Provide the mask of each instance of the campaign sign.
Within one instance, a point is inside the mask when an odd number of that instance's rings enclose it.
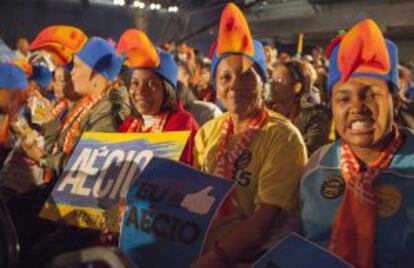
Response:
[[[127,197],[128,207],[124,216],[120,236],[120,249],[139,267],[151,268],[156,267],[188,267],[200,255],[210,223],[217,209],[233,186],[234,181],[212,176],[175,161],[154,157],[140,175],[139,179],[132,185]]]
[[[279,242],[271,249],[262,256],[251,268],[302,268],[307,267],[330,268],[334,267],[337,268],[349,268],[353,266],[321,246],[306,239],[295,233],[291,233],[286,238]]]
[[[183,132],[147,133],[98,133],[94,132],[84,133],[71,156],[52,192],[38,216],[55,221],[63,221],[76,226],[100,230],[104,229],[119,233],[119,226],[121,219],[119,211],[119,204],[125,199],[130,186],[137,178],[140,172],[150,160],[154,156],[178,160],[190,133],[187,131]]]

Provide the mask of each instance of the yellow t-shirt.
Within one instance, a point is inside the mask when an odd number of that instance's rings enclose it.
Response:
[[[267,118],[264,126],[257,135],[249,146],[238,159],[234,165],[234,177],[237,181],[235,195],[238,212],[248,215],[252,214],[256,204],[265,204],[277,206],[287,211],[295,209],[297,205],[299,182],[304,166],[307,160],[306,147],[300,133],[294,125],[288,120],[282,116],[274,112],[268,111],[269,116]],[[195,162],[196,166],[213,175],[216,163],[216,155],[219,141],[225,120],[229,116],[227,112],[221,116],[210,121],[203,126],[198,132],[195,138]],[[233,135],[230,140],[228,146],[231,150],[238,141],[238,135]]]

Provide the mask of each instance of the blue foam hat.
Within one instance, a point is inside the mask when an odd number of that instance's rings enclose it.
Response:
[[[114,80],[118,75],[120,73],[123,61],[123,58],[117,55],[114,47],[105,40],[98,37],[94,37],[89,40],[85,45],[77,54],[80,59],[96,72],[102,75],[109,80]]]
[[[25,90],[28,84],[27,81],[27,77],[25,72],[23,69],[16,65],[12,63],[0,63],[0,88],[14,90]]]
[[[158,49],[157,50],[158,54],[160,58],[160,63],[158,67],[154,69],[154,71],[172,85],[175,90],[177,87],[177,83],[178,67],[172,55],[169,53],[165,51]]]
[[[266,60],[262,43],[260,41],[254,40],[253,41],[254,52],[253,56],[249,55],[245,53],[233,52],[228,52],[224,53],[219,56],[218,55],[217,56],[216,49],[214,49],[211,67],[211,78],[213,82],[213,85],[215,85],[215,82],[217,67],[220,62],[227,57],[233,55],[242,55],[250,59],[256,64],[259,69],[259,74],[261,78],[264,83],[266,82],[268,77],[267,70]]]

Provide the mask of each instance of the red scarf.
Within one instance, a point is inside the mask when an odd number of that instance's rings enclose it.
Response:
[[[392,136],[392,140],[383,151],[373,165],[363,170],[348,144],[343,143],[341,147],[340,164],[341,172],[346,182],[346,188],[343,200],[334,219],[329,249],[338,255],[357,267],[364,268],[374,268],[376,219],[376,202],[373,184],[375,180],[390,164],[395,154],[403,142],[403,138],[396,127],[393,127]]]
[[[163,132],[169,115],[169,112],[163,112],[151,127],[144,128],[144,123],[142,118],[136,119],[138,118],[134,118],[127,130],[126,132]]]
[[[238,143],[234,147],[231,151],[227,151],[227,146],[232,135],[234,135],[234,127],[230,116],[228,116],[224,123],[223,129],[221,135],[218,145],[217,156],[216,160],[217,160],[216,166],[214,172],[215,175],[224,177],[224,178],[232,180],[234,179],[234,169],[235,163],[245,149],[246,150],[263,126],[267,117],[267,112],[263,109],[257,117],[250,120],[248,128],[242,133]],[[218,212],[218,217],[221,217],[229,215],[234,212],[234,189],[222,204]]]

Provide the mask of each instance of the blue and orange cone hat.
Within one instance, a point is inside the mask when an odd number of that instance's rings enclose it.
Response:
[[[328,47],[327,52],[327,56],[330,61],[330,67],[328,81],[328,92],[332,93],[332,87],[339,81],[343,82],[347,81],[350,77],[361,76],[367,76],[382,79],[387,82],[392,83],[397,89],[399,84],[398,69],[398,50],[395,44],[389,40],[385,39],[378,26],[372,19],[366,19],[353,26],[349,31],[333,40]]]
[[[212,63],[211,72],[214,86],[217,66],[223,59],[230,55],[239,54],[247,57],[250,59],[259,67],[260,75],[263,81],[266,82],[267,78],[267,74],[266,61],[263,46],[259,41],[253,39],[246,19],[241,10],[233,3],[229,3],[222,12],[220,22],[217,42],[212,47]]]
[[[125,64],[132,69],[145,69],[152,70],[164,79],[176,89],[177,87],[177,82],[178,68],[173,56],[169,53],[160,49],[155,48],[155,47],[144,32],[137,29],[127,29],[122,35],[118,43],[117,52],[126,56]]]
[[[24,90],[28,87],[27,77],[32,74],[32,67],[27,61],[18,60],[12,63],[0,63],[0,89],[17,90]]]

